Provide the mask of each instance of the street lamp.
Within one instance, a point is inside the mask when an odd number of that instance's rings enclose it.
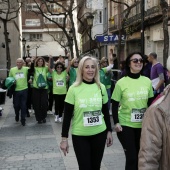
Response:
[[[90,54],[91,52],[91,38],[92,40],[91,35],[91,31],[92,29],[94,16],[93,15],[89,15],[85,18],[87,19],[87,24],[90,28]]]
[[[36,46],[36,58],[37,56],[37,51],[40,46]]]
[[[26,55],[25,57],[26,49],[25,48],[26,42],[25,38],[22,39],[23,51],[23,58],[25,61]]]
[[[27,45],[27,57],[31,57],[29,55],[31,54],[29,54],[30,48],[30,47],[31,46]]]

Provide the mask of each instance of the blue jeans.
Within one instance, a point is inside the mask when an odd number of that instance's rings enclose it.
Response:
[[[108,90],[107,88],[108,100],[108,110],[110,110],[111,97],[111,88],[109,88]]]
[[[27,113],[27,101],[28,89],[24,89],[26,90],[16,91],[14,92],[13,96],[13,100],[14,108],[16,116],[19,116],[19,112],[21,109],[21,122],[25,122],[25,117]]]

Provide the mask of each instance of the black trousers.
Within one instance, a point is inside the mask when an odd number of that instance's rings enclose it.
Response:
[[[122,126],[123,129],[122,132],[117,132],[117,135],[120,142],[121,143],[125,153],[126,161],[125,170],[138,170],[138,155],[140,147],[140,140],[141,132],[141,128],[133,128],[125,126]]]
[[[74,150],[75,152],[79,167],[79,170],[100,170],[100,167],[103,156],[106,140],[107,136],[107,132],[105,130],[104,132],[91,136],[80,136],[72,135],[72,138]]]
[[[32,88],[28,86],[28,90],[27,101],[27,113],[29,108],[30,109],[31,109],[32,101]]]
[[[62,117],[62,115],[64,108],[64,102],[66,95],[64,94],[58,95],[60,94],[53,94],[55,103],[55,115],[59,115],[59,117]]]
[[[48,101],[48,94],[47,89],[39,89],[33,88],[32,91],[32,95],[33,107],[35,112],[35,116],[37,121],[41,121],[45,119],[47,115]]]
[[[51,89],[50,92],[48,94],[48,110],[52,111],[53,103],[53,94]]]

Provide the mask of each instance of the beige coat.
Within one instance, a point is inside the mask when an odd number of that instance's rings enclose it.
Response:
[[[139,170],[170,170],[170,85],[168,85],[162,97],[160,98],[153,104],[148,108],[145,114],[142,125],[142,129],[140,145],[139,160],[139,165],[138,163]]]

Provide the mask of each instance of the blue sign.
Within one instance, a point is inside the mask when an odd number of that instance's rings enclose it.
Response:
[[[102,36],[96,36],[96,38],[97,42],[106,43],[117,43],[119,39],[119,35],[106,35]],[[125,35],[122,35],[121,37],[121,41],[123,41],[124,43],[125,39]]]

